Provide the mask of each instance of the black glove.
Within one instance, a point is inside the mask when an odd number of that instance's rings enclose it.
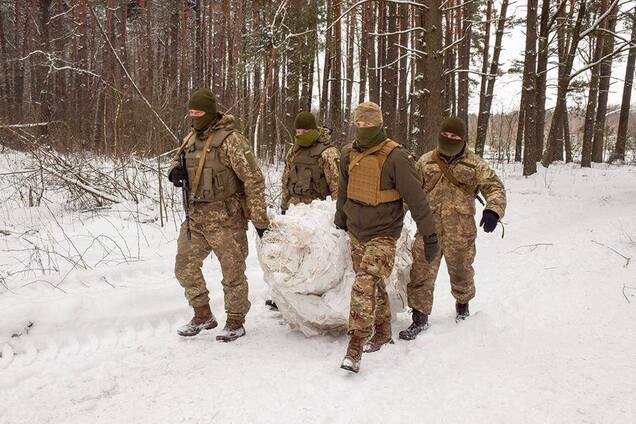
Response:
[[[168,176],[169,181],[173,183],[177,187],[182,187],[184,182],[187,181],[188,175],[186,170],[180,166],[175,166],[170,172]]]
[[[281,215],[285,215],[286,214],[286,210],[282,209],[281,211]]]
[[[435,233],[424,237],[425,258],[428,263],[432,263],[436,259],[440,253],[440,247],[437,234]]]
[[[260,239],[262,239],[263,235],[268,231],[268,228],[261,229],[257,228],[256,227],[256,231]]]
[[[345,231],[345,232],[349,230],[348,229],[346,225],[346,224],[342,226],[338,225],[337,223],[336,226],[337,229]]]
[[[483,212],[481,220],[479,225],[484,228],[484,232],[490,233],[494,231],[499,221],[499,215],[491,210],[485,209]]]

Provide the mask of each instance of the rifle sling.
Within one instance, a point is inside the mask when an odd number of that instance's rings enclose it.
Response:
[[[451,172],[447,165],[440,156],[440,152],[436,150],[433,156],[434,159],[443,174],[449,182],[450,182],[462,191],[467,195],[471,197],[477,195],[474,193],[467,187],[459,182],[454,176]]]

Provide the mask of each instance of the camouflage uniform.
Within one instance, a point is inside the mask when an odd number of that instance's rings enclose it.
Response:
[[[374,325],[378,326],[390,322],[391,318],[390,304],[384,281],[391,275],[394,262],[397,238],[393,237],[377,237],[365,242],[360,241],[350,234],[353,266],[356,276],[352,289],[349,324],[349,333],[355,333],[366,336],[370,335],[373,330]]]
[[[267,216],[264,193],[265,185],[263,176],[257,165],[247,139],[235,130],[216,148],[220,162],[232,170],[241,182],[242,189],[225,200],[206,202],[190,202],[190,218],[191,240],[187,239],[185,222],[181,227],[179,236],[175,267],[175,273],[178,281],[185,290],[185,297],[193,308],[207,305],[209,301],[208,293],[201,269],[204,260],[212,251],[217,257],[221,266],[226,311],[229,325],[241,326],[250,307],[248,296],[248,286],[245,274],[245,261],[248,254],[248,244],[246,234],[248,220],[252,221],[255,227],[263,229],[268,227],[269,223]],[[233,128],[234,117],[226,114],[206,133]],[[189,148],[194,140],[190,140],[181,148]],[[172,167],[179,165],[177,157]]]
[[[328,187],[329,192],[333,200],[337,199],[339,174],[339,164],[340,152],[334,145],[325,149],[321,154],[318,160],[318,163],[324,174]],[[284,211],[288,209],[289,205],[293,205],[302,203],[307,204],[312,202],[317,197],[295,195],[290,193],[288,188],[290,177],[290,171],[295,157],[302,148],[295,143],[289,150],[286,157],[286,162],[282,180],[281,209]],[[328,128],[320,128],[320,136],[317,143],[331,144],[331,139]]]
[[[416,164],[416,168],[426,190],[431,208],[436,220],[437,232],[441,245],[442,254],[430,263],[425,260],[423,238],[418,232],[413,249],[413,265],[407,292],[409,306],[427,315],[431,314],[435,281],[441,261],[441,256],[444,256],[449,273],[453,296],[460,304],[467,304],[475,295],[473,262],[475,257],[475,241],[477,230],[474,219],[475,211],[475,198],[473,193],[481,192],[487,201],[486,208],[503,218],[506,206],[506,196],[504,187],[501,181],[483,159],[466,148],[464,152],[447,164],[450,171],[464,189],[457,187],[444,176],[435,160],[436,151],[429,152],[421,157]]]

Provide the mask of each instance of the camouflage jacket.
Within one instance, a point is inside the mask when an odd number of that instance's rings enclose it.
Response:
[[[222,215],[211,213],[216,209],[227,211],[230,204],[238,203],[242,204],[245,218],[250,219],[256,228],[267,228],[269,223],[265,198],[265,182],[263,174],[258,166],[248,141],[240,132],[235,131],[224,140],[219,149],[221,149],[220,158],[222,163],[233,170],[244,186],[244,192],[235,194],[230,200],[207,204],[192,204],[191,209],[202,208],[209,212],[211,217]],[[212,131],[223,128],[233,127],[235,119],[232,115],[226,114],[208,131]],[[179,156],[182,150],[189,147],[194,141],[195,136],[186,139],[173,159],[170,170],[179,165]]]
[[[423,185],[428,195],[428,199],[432,210],[437,219],[443,223],[452,221],[451,216],[456,215],[468,215],[472,217],[475,213],[475,195],[479,192],[484,196],[486,203],[486,208],[498,214],[501,219],[504,215],[506,206],[506,195],[504,186],[500,179],[482,158],[466,148],[462,154],[447,163],[448,168],[457,181],[461,184],[462,188],[458,187],[445,177],[435,159],[436,150],[426,153],[417,161],[416,166],[418,174],[423,181]],[[471,217],[472,225],[468,229],[473,233],[474,221]]]
[[[332,199],[336,200],[338,192],[339,168],[340,153],[337,147],[332,146],[323,151],[318,161],[319,165],[323,170],[329,189]],[[288,187],[290,175],[290,169],[293,163],[295,156],[302,148],[295,144],[288,150],[282,179],[281,210],[287,210],[290,204],[309,203],[315,199],[307,197],[293,195],[289,193]],[[320,128],[321,133],[318,141],[327,144],[332,143],[328,128]]]

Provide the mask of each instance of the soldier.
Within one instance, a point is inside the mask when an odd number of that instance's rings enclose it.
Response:
[[[481,191],[487,201],[480,223],[486,233],[492,232],[504,214],[506,203],[505,190],[501,181],[482,158],[470,151],[465,140],[466,134],[466,124],[460,118],[452,117],[445,120],[442,124],[438,142],[438,148],[422,156],[416,164],[417,171],[421,178],[436,220],[441,246],[441,255],[431,262],[425,254],[424,238],[418,233],[413,248],[413,264],[407,291],[409,307],[413,310],[412,323],[408,328],[399,333],[400,339],[411,340],[428,327],[428,318],[432,309],[434,285],[439,268],[442,255],[446,261],[453,295],[456,300],[456,318],[458,322],[469,317],[469,302],[475,295],[473,262],[475,255],[475,240],[477,230],[474,219],[476,194]]]
[[[426,196],[416,172],[413,157],[401,145],[387,137],[383,128],[382,110],[374,103],[361,103],[354,112],[356,134],[354,143],[344,146],[341,156],[340,180],[335,223],[337,228],[348,231],[351,243],[352,259],[356,278],[352,287],[348,333],[350,338],[346,355],[341,364],[341,368],[358,373],[363,349],[367,352],[377,351],[385,344],[392,342],[390,306],[384,280],[390,276],[394,262],[396,243],[401,233],[405,211],[403,202],[407,202],[419,232],[424,235],[424,249],[426,257],[431,261],[437,256],[439,249],[433,218]]]
[[[214,94],[209,89],[199,89],[192,94],[188,104],[193,129],[184,140],[169,174],[169,179],[177,188],[188,182],[190,189],[190,220],[191,238],[187,236],[186,223],[181,224],[175,268],[176,278],[185,290],[185,297],[194,310],[194,316],[190,322],[178,329],[178,334],[186,337],[196,335],[204,329],[214,329],[218,323],[210,308],[208,293],[201,269],[204,259],[213,251],[220,263],[223,277],[221,282],[223,286],[227,319],[225,327],[215,339],[228,342],[245,335],[244,323],[250,304],[248,297],[248,284],[245,274],[248,245],[246,233],[248,220],[252,221],[260,238],[269,226],[264,195],[264,179],[246,138],[234,128],[234,116],[217,112],[217,103]],[[178,159],[180,152],[185,152],[185,170],[180,165]]]
[[[330,195],[335,201],[338,191],[339,167],[338,169],[339,151],[331,142],[330,130],[324,127],[319,129],[314,115],[309,112],[300,112],[296,117],[294,122],[295,132],[295,143],[288,151],[282,179],[281,208],[281,214],[285,215],[289,206],[301,203],[307,204],[316,199],[324,200]],[[269,299],[264,303],[272,310],[278,310],[276,303]]]
[[[318,129],[314,115],[309,112],[301,112],[296,117],[294,122],[295,130],[295,142],[288,152],[282,182],[281,211],[284,215],[290,204],[309,203],[316,199],[324,200],[329,195],[335,200],[337,196],[339,172],[338,166],[339,152],[337,148],[331,144],[330,131],[326,128]]]

